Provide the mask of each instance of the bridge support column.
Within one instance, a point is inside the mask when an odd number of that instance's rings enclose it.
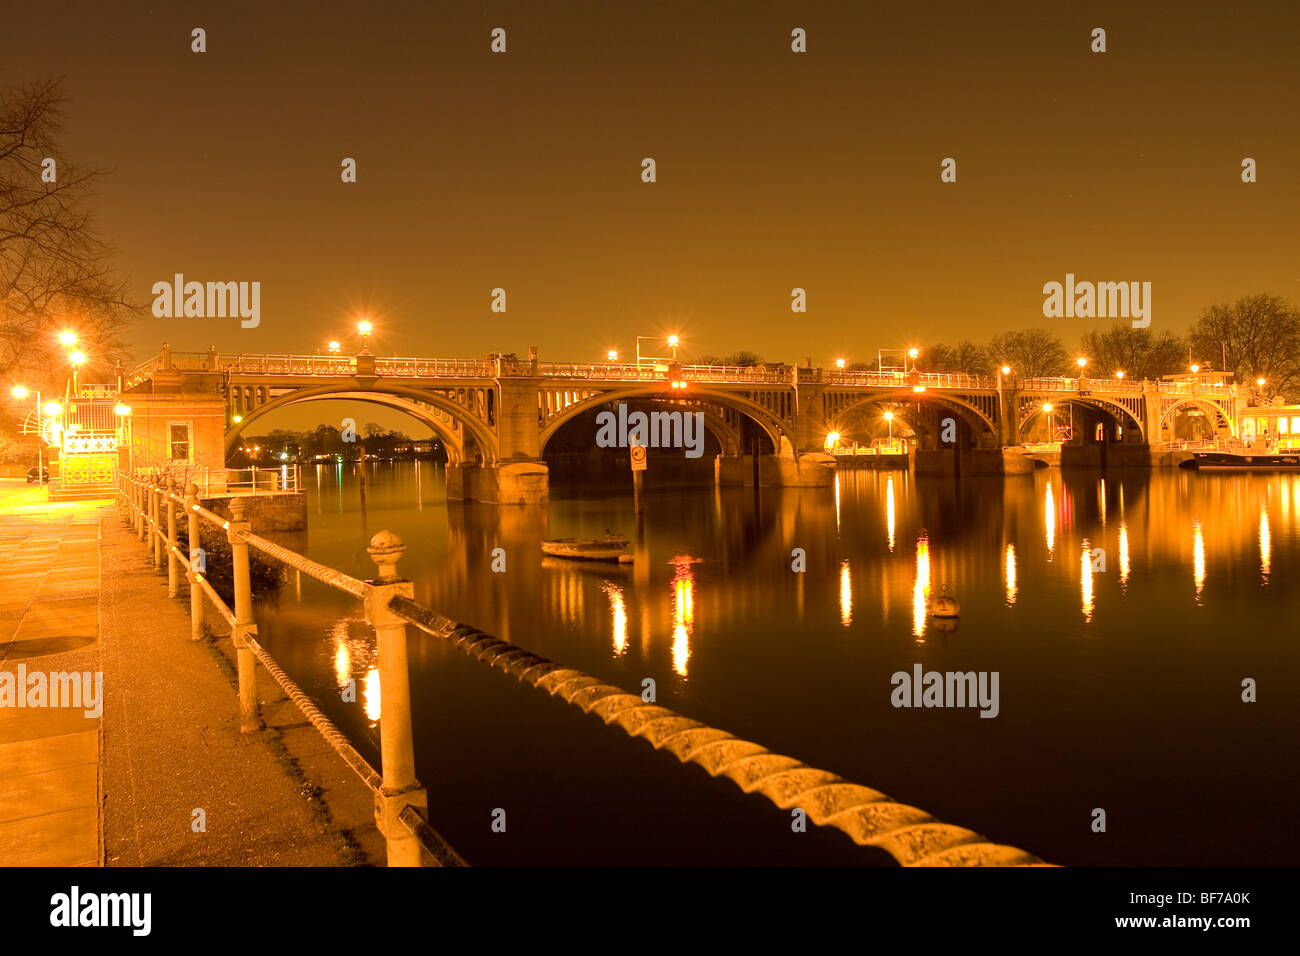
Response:
[[[765,487],[830,487],[834,484],[835,458],[826,452],[810,452],[799,455],[759,455],[759,484]],[[723,486],[753,487],[753,455],[718,455],[715,459],[715,481]]]
[[[496,465],[485,465],[474,463],[448,464],[447,469],[447,495],[449,501],[469,501],[505,505],[545,504],[549,498],[549,472],[545,461],[509,461]]]
[[[999,427],[1000,439],[1002,446],[1018,445],[1020,441],[1018,423],[1021,389],[1014,384],[1006,384],[999,374],[999,385],[998,389],[999,403]]]

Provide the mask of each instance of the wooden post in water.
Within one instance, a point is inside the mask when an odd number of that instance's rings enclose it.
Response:
[[[644,475],[647,468],[646,447],[634,444],[630,449],[630,460],[633,477],[635,523],[633,555],[637,565],[642,568],[648,567],[648,558],[645,554],[643,497],[644,485]]]

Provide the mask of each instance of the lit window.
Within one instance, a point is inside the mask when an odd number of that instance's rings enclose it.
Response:
[[[1277,420],[1277,430],[1279,434],[1288,434],[1288,419],[1285,417],[1279,417]]]
[[[175,460],[188,460],[190,456],[190,429],[188,424],[171,424],[170,429],[170,459]]]
[[[1300,417],[1291,417],[1291,434],[1300,434]]]

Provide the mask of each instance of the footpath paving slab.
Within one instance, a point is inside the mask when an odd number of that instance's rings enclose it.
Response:
[[[0,866],[171,865],[340,865],[348,861],[260,735],[239,734],[237,696],[204,644],[192,642],[185,605],[166,595],[166,577],[151,566],[148,549],[126,527],[113,501],[49,503],[43,489],[13,491],[0,499],[0,680],[16,690],[19,674],[102,674],[103,696],[91,717],[84,707],[0,706]],[[281,720],[289,729],[302,726],[302,718],[293,707]],[[362,819],[368,805],[351,814],[350,824]],[[365,787],[354,780],[346,793]]]
[[[101,672],[98,615],[99,571],[98,524],[107,502],[81,502],[50,506],[42,488],[14,492],[0,501],[0,705],[0,865],[75,866],[102,864],[99,785],[101,716],[80,697],[80,678]],[[42,700],[27,691],[32,674],[46,685],[45,705],[72,703],[78,706],[17,706],[20,694],[24,703]],[[76,700],[55,699],[57,687],[66,686],[50,675],[79,675]],[[72,591],[77,595],[72,601],[60,600]],[[12,697],[4,698],[6,680]]]

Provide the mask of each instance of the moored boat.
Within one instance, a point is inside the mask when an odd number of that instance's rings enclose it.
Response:
[[[607,534],[604,539],[564,538],[544,540],[541,544],[542,553],[550,556],[575,560],[600,561],[611,561],[625,563],[633,561],[633,555],[627,552],[628,540],[620,535]]]
[[[1193,451],[1193,458],[1187,464],[1200,470],[1259,470],[1263,471],[1300,470],[1300,453],[1252,453],[1244,451]]]

